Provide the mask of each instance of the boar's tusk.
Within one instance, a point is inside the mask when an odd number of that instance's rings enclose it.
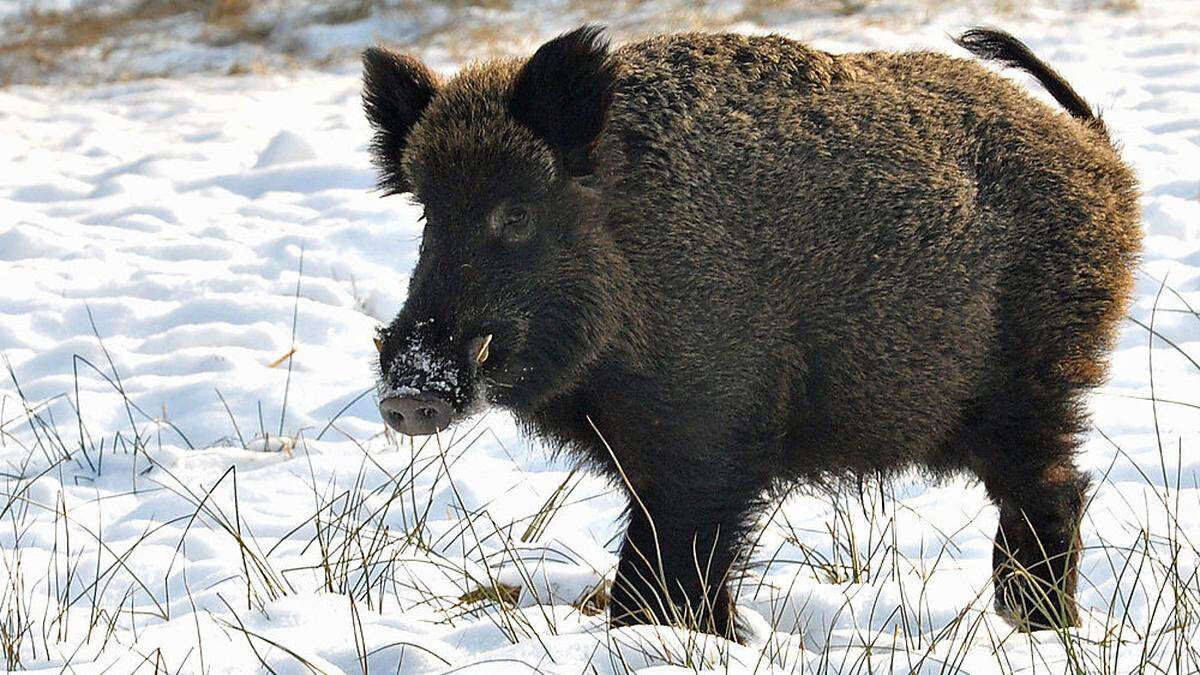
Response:
[[[493,334],[489,334],[484,337],[475,355],[475,361],[477,365],[481,365],[486,361],[490,354],[489,349],[490,344],[493,338]]]
[[[374,337],[374,344],[378,352],[382,352],[383,345],[382,340],[378,337]]]

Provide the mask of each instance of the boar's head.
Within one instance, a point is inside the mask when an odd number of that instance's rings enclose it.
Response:
[[[364,53],[364,108],[375,131],[372,150],[382,189],[389,194],[409,192],[424,209],[424,230],[405,305],[389,326],[380,331],[380,408],[387,424],[407,435],[431,434],[490,403],[527,413],[574,388],[618,330],[621,259],[605,225],[607,209],[599,191],[590,185],[592,151],[602,132],[613,93],[614,67],[599,29],[586,26],[545,44],[529,60],[499,60],[467,67],[451,79],[441,79],[418,60],[376,47]]]

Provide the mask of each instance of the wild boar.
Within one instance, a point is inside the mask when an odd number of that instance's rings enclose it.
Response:
[[[586,26],[545,43],[528,59],[486,60],[443,79],[416,59],[376,47],[365,52],[364,106],[375,133],[371,150],[387,194],[408,193],[424,208],[424,237],[403,310],[380,334],[380,409],[387,424],[404,435],[431,434],[490,405],[506,408],[533,433],[604,471],[631,499],[610,609],[612,625],[674,622],[736,638],[735,608],[726,582],[765,503],[783,487],[919,468],[935,476],[965,472],[977,476],[1000,509],[994,561],[997,607],[1024,629],[1078,624],[1074,599],[1080,520],[1089,481],[1073,461],[1086,421],[1083,396],[1105,378],[1105,355],[1127,306],[1141,241],[1136,179],[1115,150],[1103,123],[1062,77],[1006,32],[975,28],[957,41],[975,55],[1022,69],[1043,84],[1067,115],[978,63],[927,51],[830,54],[779,36],[692,33],[658,36],[610,50],[601,28]]]

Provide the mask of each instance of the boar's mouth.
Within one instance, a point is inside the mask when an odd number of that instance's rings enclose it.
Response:
[[[463,367],[429,352],[410,347],[392,359],[387,371],[383,373],[378,388],[380,413],[387,425],[396,431],[409,436],[427,435],[444,430],[456,420],[471,414],[479,406],[478,384]]]
[[[382,418],[391,428],[407,435],[425,435],[443,430],[457,421],[482,411],[490,403],[502,405],[508,403],[524,369],[517,365],[523,360],[514,348],[521,343],[513,327],[499,326],[488,332],[475,332],[471,339],[449,338],[444,345],[435,343],[426,330],[431,322],[421,322],[401,335],[384,330],[375,342],[380,354],[381,371],[377,390]]]

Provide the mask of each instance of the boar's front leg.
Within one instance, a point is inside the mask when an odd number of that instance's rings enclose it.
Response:
[[[1059,629],[1080,625],[1075,599],[1081,543],[1079,529],[1090,481],[1067,459],[1046,469],[1013,471],[1014,479],[1005,481],[993,480],[987,484],[1001,509],[993,556],[997,609],[1023,630]]]
[[[629,525],[621,552],[610,604],[611,623],[615,626],[652,623],[682,626],[736,639],[735,610],[728,586],[731,567],[745,551],[749,524],[759,504],[765,484],[748,476],[750,472],[732,465],[696,461],[695,457],[680,457],[675,462],[660,454],[663,461],[655,474],[627,482],[634,493],[630,495]]]

